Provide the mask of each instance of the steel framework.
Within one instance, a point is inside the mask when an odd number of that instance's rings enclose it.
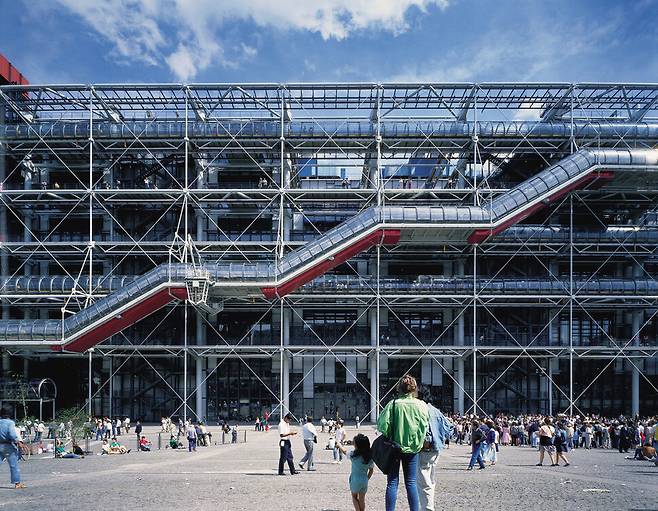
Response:
[[[658,85],[652,84],[259,84],[2,86],[0,90],[0,224],[3,372],[23,358],[32,371],[58,370],[58,386],[78,372],[80,382],[69,386],[68,403],[83,404],[90,412],[156,419],[161,415],[249,417],[268,411],[374,417],[404,372],[413,372],[446,410],[491,414],[497,411],[648,413],[658,405],[658,283],[655,279],[658,232]],[[65,343],[65,327],[92,310],[101,315],[98,331],[83,347]],[[360,245],[360,230],[333,236],[376,210],[381,232]],[[158,298],[143,299],[140,275],[154,275],[164,271]],[[287,287],[281,275],[288,270],[308,276]],[[53,354],[54,339],[61,339],[65,351]],[[498,221],[493,214],[515,197]],[[104,308],[111,296],[121,308]],[[306,270],[289,261],[308,261]]]

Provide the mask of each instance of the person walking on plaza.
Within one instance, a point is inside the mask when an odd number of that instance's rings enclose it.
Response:
[[[188,452],[196,451],[197,440],[198,436],[197,435],[196,428],[192,421],[190,421],[186,428],[186,434],[188,442]]]
[[[483,459],[483,447],[485,443],[486,434],[480,427],[479,421],[473,419],[471,426],[471,456],[467,470],[472,470],[476,462],[478,463],[481,470],[485,468],[485,465]]]
[[[135,427],[135,432],[137,439],[138,443],[139,442],[143,428],[140,420],[137,420]]]
[[[429,424],[422,449],[419,455],[417,481],[420,509],[423,511],[434,511],[434,507],[436,480],[436,469],[441,451],[445,448],[445,443],[450,437],[453,429],[452,425],[440,410],[428,403],[429,420]]]
[[[291,445],[290,437],[296,435],[297,431],[292,431],[290,427],[290,422],[295,418],[289,413],[283,417],[278,426],[279,437],[280,455],[278,467],[278,475],[284,475],[284,464],[287,462],[291,475],[299,474],[299,472],[295,470]]]
[[[559,422],[557,425],[557,428],[554,440],[554,446],[556,450],[556,465],[559,465],[560,458],[565,462],[565,466],[569,466],[570,464],[566,456],[566,452],[568,452],[568,447],[567,432],[563,423]]]
[[[301,469],[304,469],[304,465],[307,464],[307,471],[315,471],[313,454],[314,452],[314,446],[317,442],[317,431],[313,423],[313,418],[307,415],[306,422],[302,428],[302,434],[304,445],[306,452],[304,456],[300,461],[299,465]]]
[[[558,464],[554,461],[553,454],[555,452],[554,441],[555,430],[552,424],[552,420],[550,417],[546,417],[543,424],[538,431],[539,443],[539,450],[540,456],[538,465],[542,467],[545,453],[547,453],[551,461],[551,466],[555,466]]]
[[[352,464],[349,479],[349,483],[352,500],[355,511],[366,511],[365,497],[368,489],[368,483],[374,472],[374,463],[372,459],[371,448],[369,438],[362,434],[357,434],[353,439],[354,450],[348,456]],[[338,444],[338,447],[343,454],[348,455],[347,450],[342,444]]]
[[[343,421],[339,419],[335,432],[335,443],[333,451],[334,463],[338,464],[342,463],[343,457],[343,452],[337,446],[342,443],[345,438],[346,434],[345,430],[343,426]]]
[[[10,412],[6,409],[0,409],[0,463],[6,459],[9,465],[11,482],[15,489],[22,489],[26,487],[21,481],[20,472],[18,465],[18,461],[20,457],[19,444],[20,439],[18,438],[14,421],[10,417]]]
[[[498,432],[496,430],[493,423],[490,419],[485,422],[488,428],[486,439],[487,446],[486,451],[483,455],[486,460],[490,462],[491,465],[495,465],[497,461],[497,440],[499,440]]]
[[[377,429],[389,439],[400,446],[401,455],[393,464],[387,475],[387,481],[385,501],[386,511],[395,511],[399,482],[399,469],[402,464],[408,503],[410,511],[419,511],[419,501],[417,487],[417,477],[419,454],[424,444],[429,422],[429,411],[426,403],[416,398],[417,388],[417,382],[410,374],[404,375],[398,384],[399,397],[392,400],[384,407],[377,421]],[[391,427],[394,422],[396,426],[395,431]]]

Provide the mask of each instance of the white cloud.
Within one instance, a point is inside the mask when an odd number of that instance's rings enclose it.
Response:
[[[174,75],[184,81],[192,79],[200,71],[215,63],[234,68],[240,61],[254,58],[258,48],[239,42],[234,58],[228,59],[226,47],[232,43],[222,40],[221,33],[232,22],[248,21],[268,30],[298,30],[316,33],[325,39],[342,40],[359,31],[374,29],[400,34],[408,29],[407,16],[412,7],[424,12],[431,6],[446,9],[452,0],[279,0],[275,2],[268,0],[59,0],[58,2],[83,19],[89,26],[113,45],[116,59],[153,65],[167,64]]]
[[[166,57],[165,60],[171,70],[175,70],[176,75],[184,81],[188,80],[197,73],[196,59],[191,53],[189,48],[182,44],[179,44],[177,50]]]
[[[444,54],[438,59],[407,67],[387,78],[386,81],[427,82],[463,82],[489,80],[504,81],[571,80],[571,74],[563,75],[563,66],[570,58],[583,57],[604,51],[615,43],[614,36],[623,19],[609,19],[604,22],[593,21],[583,22],[573,21],[566,26],[557,20],[543,19],[536,23],[531,20],[524,26],[513,27],[513,30],[482,33],[472,42],[466,42],[458,49]]]

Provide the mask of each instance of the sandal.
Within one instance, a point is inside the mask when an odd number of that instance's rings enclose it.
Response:
[[[25,489],[26,487],[26,485],[22,483],[17,483],[14,485],[14,489]]]

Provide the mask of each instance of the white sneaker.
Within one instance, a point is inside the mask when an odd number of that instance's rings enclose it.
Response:
[[[331,463],[336,464],[340,463],[336,460],[335,460]]]

